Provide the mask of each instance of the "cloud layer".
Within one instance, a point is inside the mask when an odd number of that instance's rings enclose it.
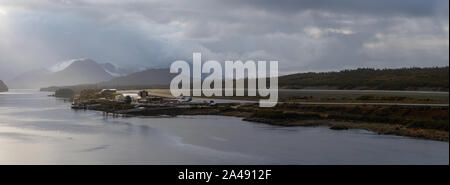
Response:
[[[281,73],[288,73],[302,71],[322,71],[361,67],[378,67],[442,66],[449,64],[449,5],[447,0],[388,0],[366,1],[357,0],[325,1],[306,0],[302,1],[290,0],[275,1],[265,0],[234,0],[224,1],[208,0],[190,1],[176,0],[172,1],[154,0],[119,0],[115,1],[99,0],[1,0],[0,7],[0,79],[40,66],[50,66],[56,63],[74,58],[92,58],[101,62],[109,62],[138,68],[145,67],[163,67],[178,59],[190,60],[192,52],[203,52],[204,59],[227,60],[279,60]]]

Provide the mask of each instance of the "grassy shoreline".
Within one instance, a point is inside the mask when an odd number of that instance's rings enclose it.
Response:
[[[264,123],[273,125],[286,126],[325,126],[331,129],[336,130],[361,129],[371,131],[377,133],[377,134],[403,136],[424,139],[440,141],[444,141],[448,142],[449,132],[445,131],[436,130],[430,129],[414,129],[408,128],[404,126],[396,124],[393,125],[389,124],[378,123],[358,122],[346,121],[324,120],[307,120],[287,122],[276,122],[269,120],[254,119],[250,119],[244,118],[245,121]]]
[[[245,121],[281,126],[304,126],[309,127],[320,126],[324,126],[328,127],[333,130],[361,129],[370,131],[374,132],[378,134],[389,135],[404,136],[416,138],[449,142],[449,132],[447,131],[432,129],[423,129],[409,128],[405,126],[398,124],[374,123],[368,122],[350,121],[352,120],[344,121],[340,121],[328,119],[316,119],[294,120],[286,120],[288,121],[281,120],[260,118],[256,117],[252,117],[247,114],[240,112],[230,112],[226,113],[220,113],[216,115],[240,117]]]
[[[74,109],[87,109],[101,111],[115,115],[130,116],[159,116],[168,117],[182,115],[218,115],[240,117],[245,121],[262,123],[281,126],[326,126],[333,130],[362,129],[372,131],[379,134],[406,136],[410,137],[448,142],[449,138],[449,106],[417,106],[395,105],[349,105],[329,104],[331,105],[281,103],[274,107],[268,108],[259,107],[257,103],[219,103],[212,107],[207,103],[196,103],[186,102],[182,103],[170,101],[160,101],[152,103],[142,104],[138,106],[121,102],[114,101],[114,95],[100,95],[97,90],[84,90],[74,98],[78,104],[73,106]],[[366,100],[378,99],[378,97],[369,96],[360,98]],[[414,99],[406,99],[409,101]]]
[[[125,106],[109,105],[96,102],[95,104],[100,106],[93,107],[92,110],[102,111],[110,113],[121,114],[128,116],[160,116],[169,117],[181,115],[217,115],[239,117],[245,121],[282,126],[326,126],[334,130],[362,129],[385,135],[393,135],[448,142],[449,141],[448,118],[444,116],[437,121],[438,113],[432,116],[435,120],[430,120],[424,123],[430,125],[423,125],[423,123],[418,121],[408,120],[408,116],[404,115],[405,120],[397,118],[392,114],[392,118],[382,120],[377,117],[371,116],[365,118],[363,113],[347,114],[355,109],[362,109],[358,106],[315,106],[315,110],[312,106],[296,105],[296,110],[292,109],[293,104],[288,106],[290,110],[286,110],[287,107],[281,106],[274,109],[259,108],[257,105],[249,104],[242,106],[235,104],[221,104],[215,107],[211,107],[195,105],[188,107],[179,108],[173,107],[162,107],[138,109],[131,111],[130,106]],[[431,111],[438,111],[442,114],[448,113],[448,108],[419,108],[403,107],[412,114],[426,114]],[[374,111],[384,110],[379,106],[363,106],[367,109]],[[339,112],[337,113],[330,111],[324,110],[323,113],[317,110],[324,108]],[[394,108],[385,106],[385,110]],[[353,117],[347,115],[359,115],[359,117]],[[401,109],[396,106],[394,109]],[[341,117],[335,116],[340,115]]]

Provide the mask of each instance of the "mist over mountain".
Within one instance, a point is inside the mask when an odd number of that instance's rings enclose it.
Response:
[[[129,68],[125,68],[119,67],[114,64],[108,62],[106,63],[98,63],[105,71],[111,75],[116,77],[120,76],[124,76],[128,74],[130,74],[134,72],[137,72],[137,70]],[[83,59],[74,59],[57,63],[47,69],[52,72],[57,72],[61,71],[65,69],[73,63],[78,61],[89,60],[91,59],[85,59],[81,58]]]
[[[0,81],[0,92],[4,92],[8,91],[8,88],[5,83],[1,80]]]
[[[122,86],[143,85],[165,85],[170,84],[171,80],[178,74],[170,73],[170,69],[166,68],[163,68],[165,69],[148,69],[143,71],[130,74],[129,75],[115,78],[109,81],[100,83],[99,85],[112,86]]]
[[[69,66],[63,70],[49,75],[54,79],[49,81],[54,84],[70,85],[86,83],[94,83],[109,80],[113,78],[113,76],[107,72],[102,66],[94,61],[89,59],[79,60],[74,62]]]
[[[44,69],[35,70],[27,72],[7,82],[9,83],[11,88],[39,88],[49,86],[59,86],[72,85],[92,83],[96,83],[113,79],[117,75],[121,75],[125,74],[112,64],[100,64],[91,59],[78,59],[63,63],[58,66],[59,67],[64,68],[59,71],[57,67],[50,70]],[[67,67],[63,66],[67,64]]]
[[[42,69],[38,69],[26,72],[16,77],[11,80],[8,80],[7,83],[9,84],[10,88],[21,89],[33,88],[37,88],[41,86],[44,86],[48,83],[44,82],[47,81],[48,77],[51,73],[49,70],[41,68]]]
[[[100,64],[105,71],[111,75],[116,77],[123,76],[136,72],[137,72],[136,70],[132,69],[128,69],[122,68],[110,63],[103,63],[101,64]]]

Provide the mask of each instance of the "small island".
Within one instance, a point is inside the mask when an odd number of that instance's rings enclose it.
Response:
[[[8,88],[5,83],[1,80],[0,81],[0,92],[7,92],[8,90]]]

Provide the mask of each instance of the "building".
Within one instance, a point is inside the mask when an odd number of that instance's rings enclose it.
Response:
[[[139,91],[139,96],[142,98],[147,98],[149,94],[148,91],[142,90],[144,91]]]

